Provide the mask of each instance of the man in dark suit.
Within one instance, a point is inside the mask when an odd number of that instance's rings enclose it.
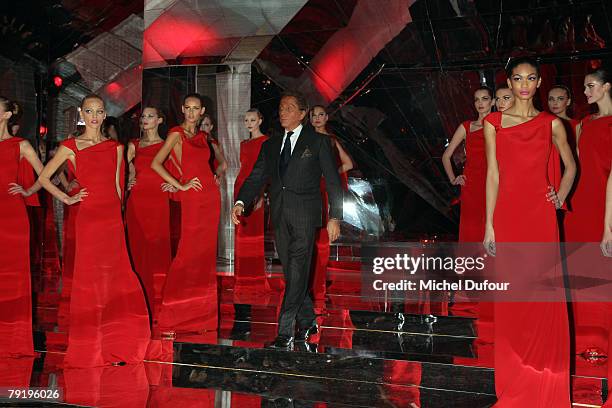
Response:
[[[294,341],[306,341],[309,335],[317,332],[316,323],[312,300],[308,292],[310,269],[316,230],[322,225],[322,204],[319,179],[324,175],[329,198],[329,221],[326,227],[331,242],[337,239],[340,232],[339,221],[342,216],[342,190],[329,136],[318,133],[302,124],[307,114],[308,108],[304,98],[297,92],[286,92],[280,100],[279,116],[284,132],[264,142],[253,170],[242,186],[232,211],[232,220],[237,225],[245,207],[249,205],[258,197],[265,183],[270,182],[271,212],[274,225],[277,250],[282,264],[286,286],[278,324],[278,335],[271,347],[290,348]],[[297,331],[294,337],[296,321]]]

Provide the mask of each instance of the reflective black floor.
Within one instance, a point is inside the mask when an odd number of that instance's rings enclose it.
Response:
[[[38,358],[0,361],[0,386],[60,387],[63,391],[62,404],[49,401],[17,401],[0,398],[0,406],[28,406],[173,407],[235,407],[239,408],[262,407],[430,407],[483,408],[492,406],[495,402],[492,362],[493,357],[492,326],[476,318],[456,316],[433,302],[416,305],[392,299],[383,299],[379,302],[366,302],[360,296],[358,275],[345,266],[329,270],[327,291],[315,301],[321,331],[305,345],[297,345],[291,350],[272,350],[264,346],[276,336],[276,322],[283,282],[276,273],[268,277],[271,292],[254,287],[250,297],[233,293],[233,278],[220,273],[220,319],[218,331],[189,335],[180,335],[174,340],[157,340],[157,357],[140,365],[72,370],[60,369],[67,337],[57,323],[57,311],[50,302],[38,303],[35,344],[39,354]],[[578,392],[574,397],[577,406],[596,407],[602,404],[602,377],[573,377]]]

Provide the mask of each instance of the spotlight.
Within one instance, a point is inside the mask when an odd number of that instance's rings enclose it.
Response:
[[[53,77],[53,82],[54,84],[57,88],[61,88],[62,84],[63,84],[63,80],[61,76],[57,76],[57,75]]]
[[[39,129],[39,133],[41,137],[44,137],[47,133],[48,130],[46,126],[44,125],[40,125]]]

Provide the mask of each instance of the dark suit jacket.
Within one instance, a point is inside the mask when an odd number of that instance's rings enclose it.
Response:
[[[263,143],[257,160],[251,173],[242,186],[236,199],[244,202],[247,207],[257,198],[264,184],[269,183],[269,191],[271,198],[271,213],[274,220],[279,220],[283,213],[290,216],[294,216],[312,225],[321,226],[322,216],[322,204],[320,188],[320,178],[324,175],[329,199],[329,216],[340,220],[342,216],[342,197],[343,193],[334,155],[332,151],[331,141],[328,136],[315,132],[311,126],[304,126],[295,146],[287,170],[281,180],[279,169],[279,160],[284,132],[278,134]]]

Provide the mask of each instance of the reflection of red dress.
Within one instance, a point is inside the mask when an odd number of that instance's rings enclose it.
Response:
[[[171,260],[170,247],[169,200],[168,193],[161,191],[161,185],[163,181],[159,175],[151,169],[151,162],[164,143],[162,142],[144,147],[139,147],[139,141],[134,141],[135,151],[134,165],[136,172],[136,183],[130,193],[126,208],[126,218],[130,251],[135,271],[139,276],[144,287],[153,321],[157,316],[157,310],[161,301],[161,292]]]
[[[150,338],[148,315],[142,290],[137,277],[131,269],[124,237],[124,232],[121,214],[121,202],[117,194],[115,176],[117,169],[117,142],[108,140],[82,150],[77,149],[76,139],[68,139],[61,144],[74,152],[76,169],[70,160],[68,163],[82,187],[87,189],[89,194],[80,204],[74,222],[76,242],[70,308],[68,348],[64,364],[68,367],[84,367],[99,366],[121,361],[129,363],[142,361]]]
[[[30,244],[29,240],[30,230],[27,212],[23,196],[19,195],[12,195],[8,194],[9,184],[19,182],[20,146],[21,138],[12,137],[0,142],[0,241],[2,245],[0,252],[0,315],[0,356],[21,355],[33,355],[32,328],[32,317],[30,271]]]
[[[162,303],[158,319],[158,325],[161,331],[196,332],[216,329],[218,312],[217,301],[216,263],[218,226],[220,215],[220,194],[209,165],[210,149],[203,131],[190,138],[186,136],[182,127],[178,126],[169,131],[180,133],[182,142],[182,154],[180,164],[184,182],[198,176],[204,191],[189,190],[181,193],[181,235],[176,256],[170,267],[163,292]]]
[[[235,264],[234,273],[235,279],[234,294],[239,299],[245,295],[257,295],[270,289],[266,279],[265,270],[264,245],[264,204],[259,209],[251,211],[248,217],[243,217],[240,225],[236,225],[235,256]],[[262,145],[269,138],[265,135],[260,137],[243,141],[240,145],[240,170],[234,185],[235,196],[254,167]]]
[[[463,173],[466,178],[466,182],[461,191],[461,210],[459,232],[459,242],[481,242],[484,236],[485,214],[485,200],[486,164],[484,134],[483,128],[473,132],[470,131],[471,122],[467,121],[462,124],[466,131],[466,139],[465,143],[466,155],[466,162]]]
[[[495,310],[495,383],[498,400],[497,407],[570,407],[569,382],[569,336],[567,312],[565,303],[539,302],[504,303],[496,302]],[[528,122],[507,128],[501,128],[502,113],[496,112],[484,118],[496,128],[496,152],[499,169],[499,187],[493,222],[496,242],[558,242],[558,232],[555,208],[545,198],[550,182],[548,176],[548,164],[552,149],[552,121],[557,117],[543,112]]]

